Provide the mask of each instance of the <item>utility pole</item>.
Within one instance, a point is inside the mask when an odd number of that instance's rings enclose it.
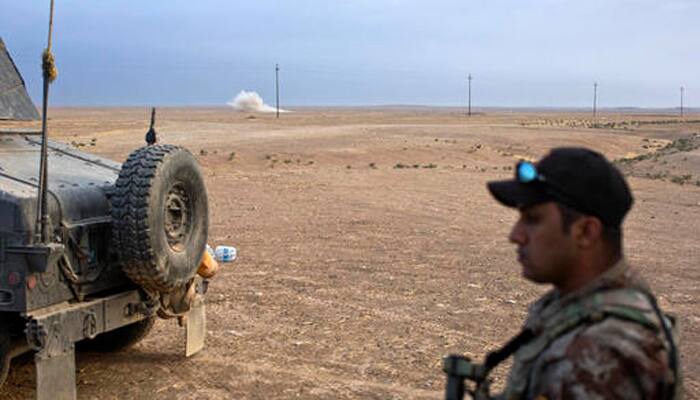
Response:
[[[680,118],[683,119],[684,115],[684,106],[683,102],[684,98],[684,88],[682,85],[680,88]]]
[[[275,67],[276,83],[276,118],[279,118],[280,111],[279,104],[279,66],[277,63]]]
[[[472,79],[473,79],[471,74],[469,74],[468,77],[468,116],[470,116],[472,115],[471,110],[471,83]]]
[[[597,113],[597,91],[598,83],[596,82],[594,82],[593,88],[594,86],[593,105],[593,117],[595,120]]]

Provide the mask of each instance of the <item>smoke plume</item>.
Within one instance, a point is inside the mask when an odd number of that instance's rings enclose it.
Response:
[[[260,95],[256,92],[242,90],[233,100],[227,103],[229,105],[238,111],[267,113],[276,112],[277,109],[264,103]],[[280,110],[280,112],[288,112],[285,110]]]

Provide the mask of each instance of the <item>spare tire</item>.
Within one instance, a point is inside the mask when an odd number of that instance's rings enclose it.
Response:
[[[165,293],[185,284],[195,275],[205,250],[208,228],[208,205],[205,185],[195,158],[188,150],[174,145],[153,145],[134,150],[122,166],[111,199],[112,209],[113,243],[118,253],[122,269],[131,280],[145,289]]]

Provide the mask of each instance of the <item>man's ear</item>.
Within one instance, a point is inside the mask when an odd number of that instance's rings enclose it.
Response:
[[[603,232],[603,224],[597,217],[589,216],[584,216],[573,223],[571,229],[576,245],[582,248],[589,248],[601,241]]]

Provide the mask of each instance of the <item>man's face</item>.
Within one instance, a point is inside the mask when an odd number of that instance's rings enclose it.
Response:
[[[548,202],[521,209],[519,218],[509,236],[509,240],[517,245],[518,260],[523,267],[523,277],[538,283],[551,283],[556,285],[565,281],[570,273],[575,258],[576,250],[572,236],[563,230],[561,213],[556,203]]]

